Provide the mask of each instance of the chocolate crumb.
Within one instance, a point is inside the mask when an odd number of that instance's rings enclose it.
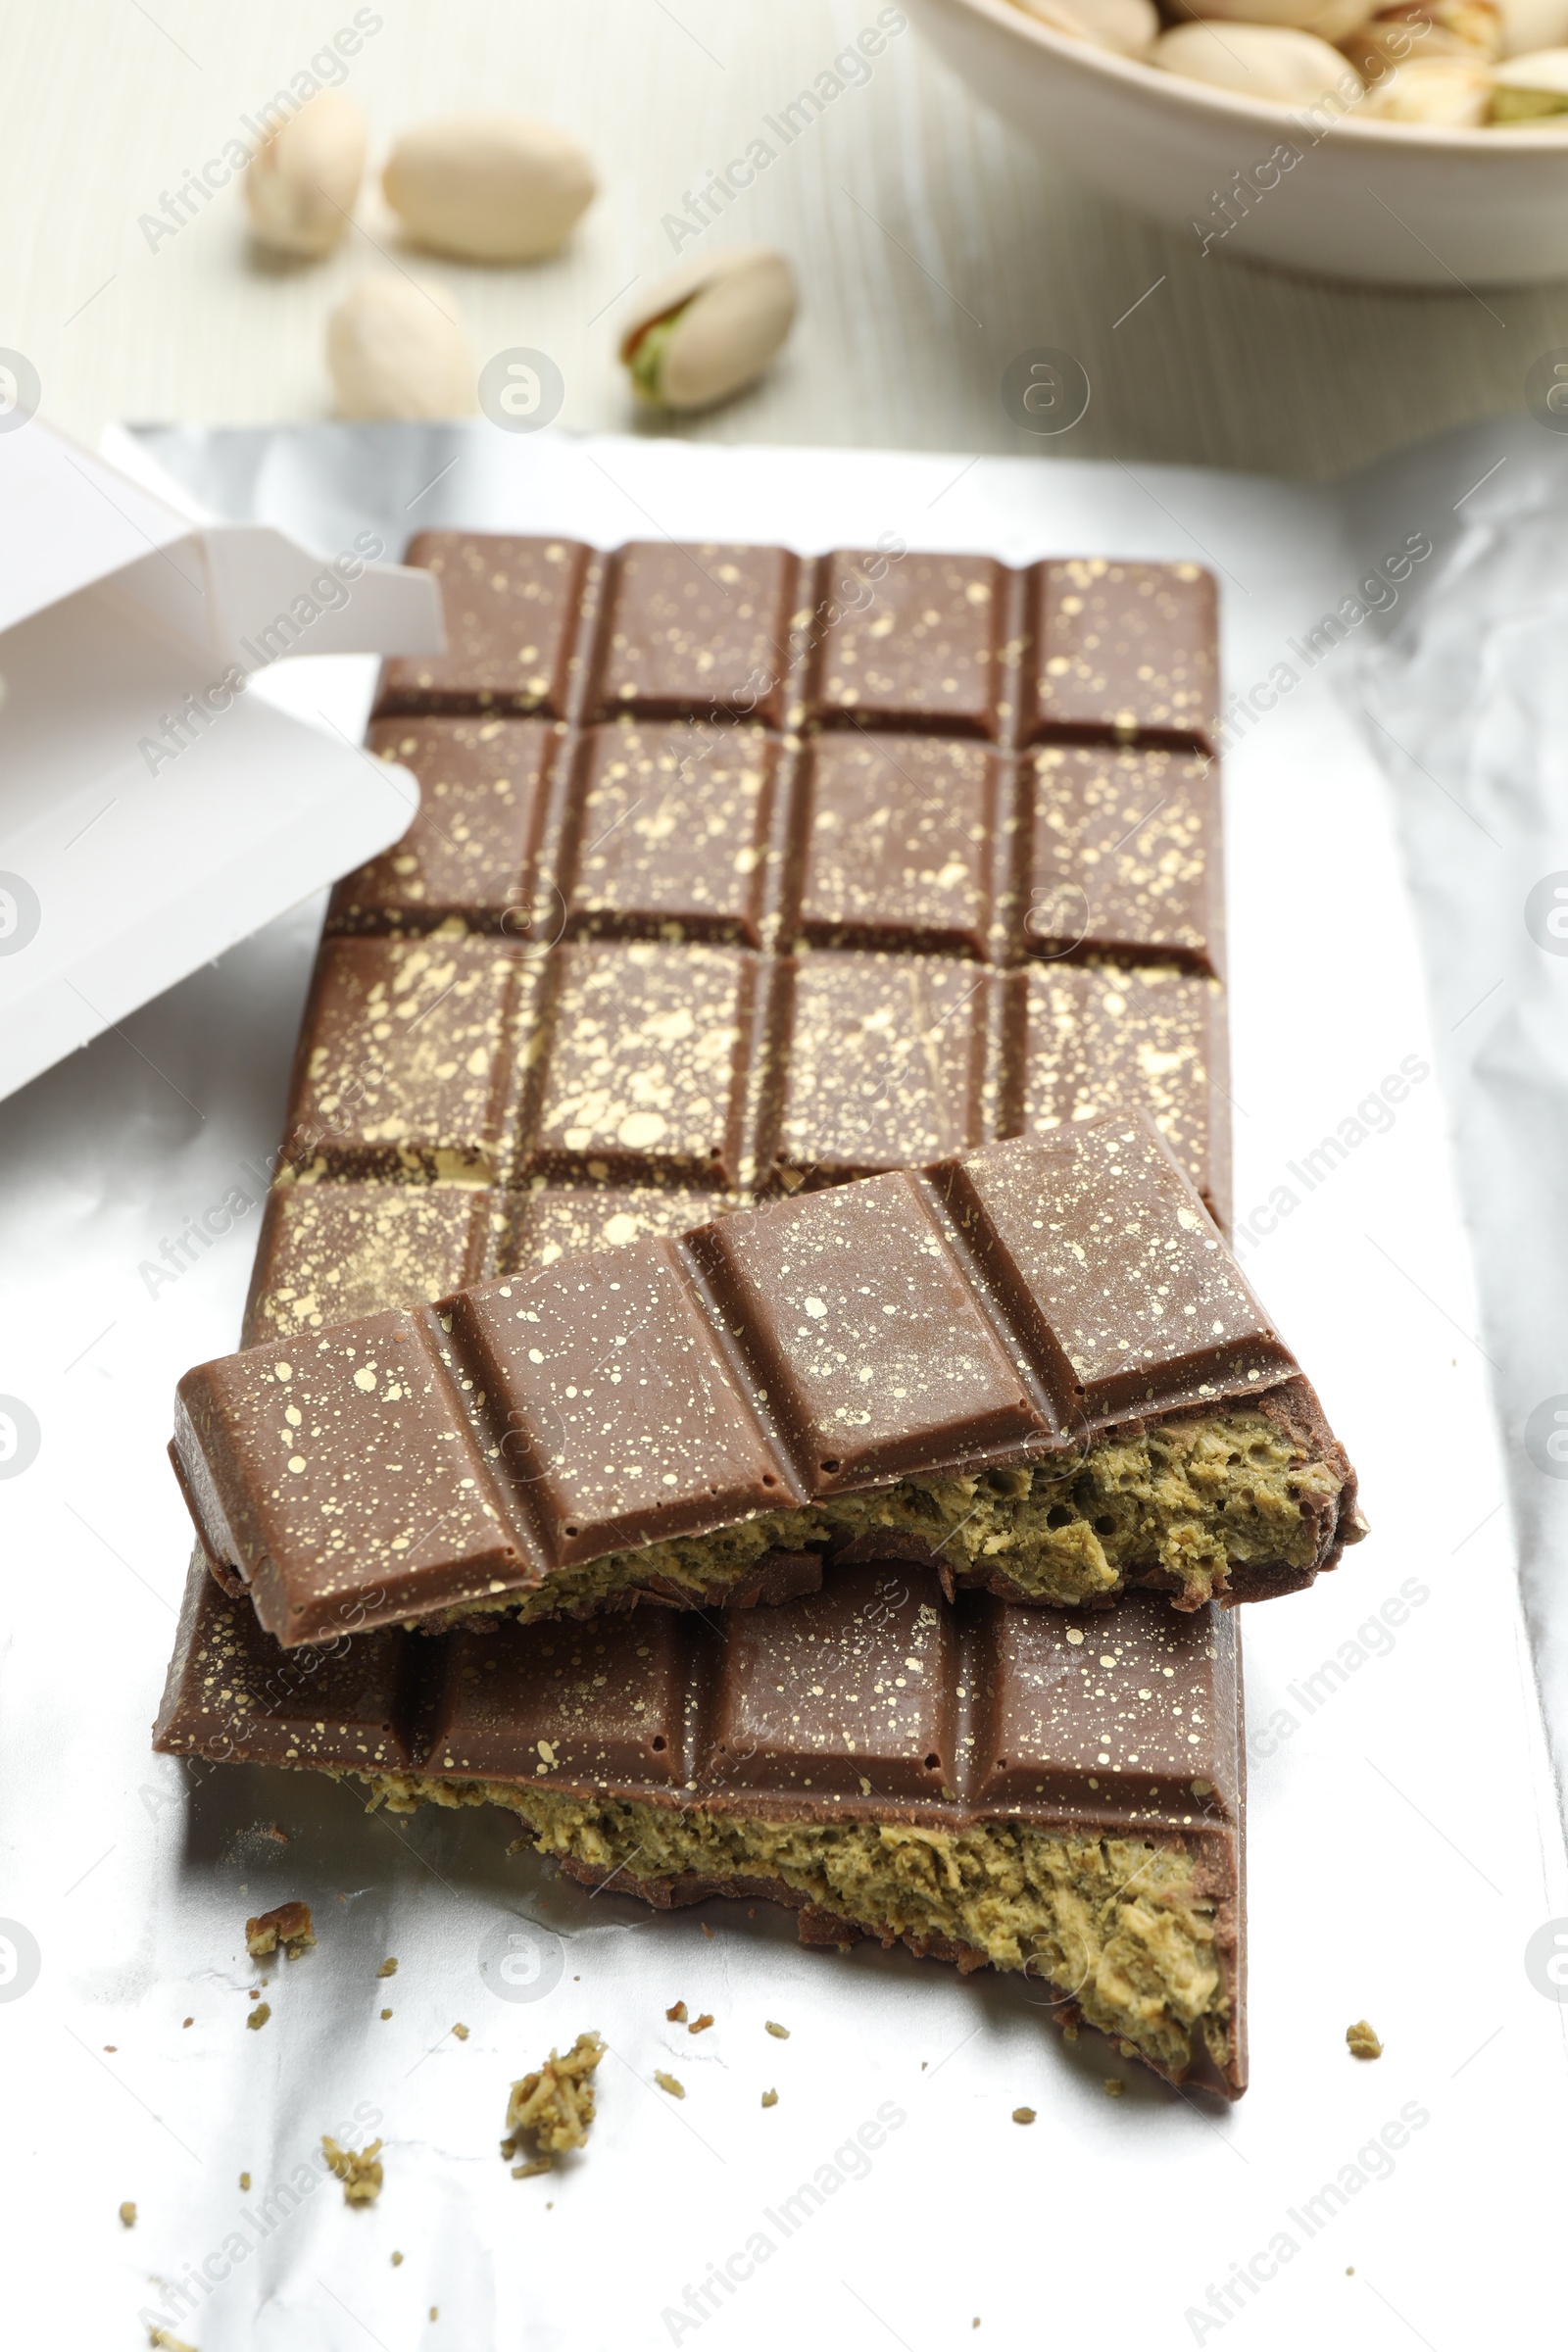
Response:
[[[770,2108],[778,2104],[778,2094],[776,2088],[765,2090],[761,2095],[760,2103],[762,2108]]]
[[[266,1957],[281,1946],[288,1960],[296,1959],[317,1943],[310,1906],[295,1899],[265,1913],[247,1920],[245,1930],[247,1952],[254,1958]]]
[[[345,2203],[354,2206],[373,2204],[378,2197],[383,2183],[383,2168],[377,2157],[383,2144],[380,2138],[373,2140],[362,2152],[343,2148],[328,2135],[322,2135],[321,2144],[331,2171],[343,2182]]]
[[[135,2226],[137,2218],[137,2205],[132,2201],[123,2201],[119,2208],[119,2218],[124,2228],[129,2229]]]
[[[247,2016],[245,2022],[248,2030],[256,2031],[265,2026],[271,2014],[270,2002],[262,2001],[259,2006],[253,2008]]]
[[[669,2095],[678,2099],[685,2099],[685,2088],[672,2074],[657,2069],[654,2078],[657,2084]]]
[[[677,2000],[673,2005],[666,2009],[665,2013],[666,2021],[685,2024],[688,2014],[687,2006],[683,2000]]]
[[[183,2029],[188,2029],[193,2025],[194,2021],[193,2017],[187,2016],[182,2022]]]
[[[712,2013],[703,2013],[688,2025],[688,2033],[694,2035],[712,2027],[715,2021]]]
[[[1375,2030],[1367,2021],[1361,2020],[1349,2026],[1346,2033],[1346,2040],[1350,2053],[1358,2059],[1371,2061],[1381,2057],[1384,2047]]]
[[[779,2023],[772,2021],[765,2021],[764,2030],[770,2035],[776,2038],[785,2039],[790,2037],[790,2031]]]
[[[1032,2108],[1025,2106],[1020,2106],[1012,2111],[1011,2120],[1017,2125],[1025,2126],[1033,2124],[1036,2120],[1036,2111]]]

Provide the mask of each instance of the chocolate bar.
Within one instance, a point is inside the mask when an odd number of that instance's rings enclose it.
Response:
[[[650,1235],[454,1295],[435,1307],[384,1311],[196,1368],[180,1383],[172,1457],[210,1561],[286,1646],[316,1640],[351,1601],[365,1625],[513,1612],[523,1618],[660,1600],[678,1607],[771,1600],[820,1584],[825,1566],[884,1555],[933,1564],[949,1589],[980,1584],[1009,1599],[1073,1607],[1108,1603],[1133,1583],[1168,1592],[1179,1610],[1300,1590],[1362,1533],[1353,1475],[1294,1357],[1273,1330],[1187,1181],[1147,1120],[1102,1119],[949,1160],[714,1218],[673,1241]]]
[[[778,547],[632,545],[609,557],[565,540],[429,532],[408,550],[441,581],[450,651],[385,665],[368,747],[419,778],[421,808],[403,839],[335,891],[301,1037],[278,1184],[267,1212],[246,1334],[304,1334],[372,1302],[407,1304],[634,1232],[676,1233],[719,1210],[1054,1129],[1097,1112],[1147,1108],[1223,1227],[1230,1182],[1218,784],[1209,720],[1217,690],[1212,581],[1196,567],[1067,562],[1016,572],[988,559],[886,550],[805,561]],[[480,1210],[420,1210],[391,1194],[459,1184],[491,1197]],[[305,1188],[337,1193],[331,1209],[304,1205]]]
[[[845,1569],[816,1594],[719,1618],[660,1613],[417,1639],[396,1629],[363,1633],[351,1601],[326,1645],[284,1654],[199,1565],[193,1571],[155,1741],[163,1752],[354,1776],[387,1806],[496,1804],[517,1814],[535,1844],[574,1878],[670,1906],[720,1894],[791,1905],[804,1942],[843,1945],[869,1935],[959,1965],[1028,1973],[1049,1987],[1041,2008],[1067,2027],[1084,2018],[1170,2081],[1196,2080],[1233,2098],[1245,2088],[1242,1699],[1234,1622],[1212,1606],[1182,1617],[1140,1595],[1089,1624],[970,1593],[950,1605],[930,1568],[869,1563]]]

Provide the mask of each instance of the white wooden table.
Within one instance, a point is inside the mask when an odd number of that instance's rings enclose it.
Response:
[[[1186,461],[1298,474],[1328,474],[1458,419],[1518,409],[1530,361],[1568,339],[1568,287],[1494,294],[1375,293],[1287,277],[1199,250],[1082,190],[969,99],[909,31],[892,41],[867,86],[850,90],[765,172],[711,236],[778,243],[798,261],[808,306],[785,362],[764,387],[689,430],[709,437]],[[40,373],[43,415],[89,441],[113,417],[257,421],[327,413],[321,323],[347,283],[387,262],[363,231],[322,266],[257,266],[232,187],[155,242],[141,225],[355,15],[354,0],[10,0],[0,19],[0,344],[24,351]],[[628,286],[651,283],[672,258],[662,219],[878,14],[872,0],[383,0],[346,83],[368,115],[379,151],[402,124],[434,112],[505,104],[561,121],[581,134],[599,161],[605,189],[565,258],[533,270],[470,270],[392,252],[452,289],[481,356],[519,343],[549,350],[565,373],[564,424],[622,427],[631,412],[612,352]],[[1057,443],[1031,442],[1004,414],[997,385],[1009,357],[1039,343],[1068,348],[1090,372],[1095,394],[1084,421]]]

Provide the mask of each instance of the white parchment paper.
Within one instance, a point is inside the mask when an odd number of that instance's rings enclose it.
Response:
[[[802,1953],[786,1921],[717,1904],[665,1919],[563,1886],[489,1816],[367,1817],[349,1789],[260,1769],[187,1770],[147,1750],[189,1539],[163,1450],[177,1373],[233,1344],[258,1218],[252,1208],[171,1285],[141,1273],[191,1213],[249,1191],[275,1134],[320,904],[303,906],[0,1108],[0,1393],[25,1404],[37,1449],[0,1493],[0,1910],[20,1964],[0,1987],[0,2202],[22,2253],[8,2287],[10,2326],[108,2352],[160,2325],[203,2352],[455,2344],[613,2352],[669,2344],[1188,2345],[1470,2347],[1544,2321],[1565,2079],[1564,2014],[1532,1948],[1568,1904],[1561,1838],[1519,1593],[1516,1520],[1540,1587],[1559,1483],[1498,1444],[1494,1411],[1565,1386],[1550,1194],[1564,1049],[1548,1018],[1559,965],[1525,933],[1518,902],[1549,850],[1552,526],[1493,483],[1454,509],[1494,453],[1462,438],[1346,495],[1169,469],[509,437],[485,427],[152,433],[143,446],[218,511],[274,520],[328,548],[368,522],[395,548],[417,525],[868,543],[1201,558],[1222,577],[1228,683],[1256,696],[1226,766],[1238,1203],[1248,1263],[1360,1468],[1375,1537],[1308,1595],[1248,1611],[1252,2091],[1234,2113],[1166,2091],[1091,2035],[1064,2049],[1033,1988],[861,1948],[848,1958]],[[588,2159],[521,2183],[496,2154],[510,2080],[592,2024],[612,2044]],[[319,1948],[267,1972],[270,2023],[248,2033],[244,1916],[294,1894],[314,1904]],[[312,2160],[321,2135],[386,2141],[380,2204],[354,2213]],[[276,688],[353,727],[370,692],[364,668],[302,662]],[[1455,1124],[1490,1291],[1479,1305],[1449,1154]],[[1370,564],[1424,533],[1434,548],[1390,590],[1356,594]],[[1511,847],[1491,852],[1462,813],[1421,831],[1424,793],[1450,793]],[[1507,951],[1509,1008],[1458,1018]],[[1376,2065],[1347,2055],[1345,2027],[1367,2016],[1387,2043]],[[718,2022],[695,2040],[662,2015],[677,1998]],[[1416,785],[1367,710],[1439,781]],[[1343,629],[1319,656],[1310,633],[1331,611]],[[1542,498],[1564,490],[1546,437]]]

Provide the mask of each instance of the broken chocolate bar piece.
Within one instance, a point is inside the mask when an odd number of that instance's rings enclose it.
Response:
[[[289,1647],[318,1639],[352,1605],[362,1626],[510,1610],[525,1618],[658,1600],[679,1606],[753,1600],[820,1580],[824,1563],[882,1556],[934,1563],[949,1586],[983,1585],[1010,1598],[1069,1607],[1110,1601],[1132,1583],[1168,1592],[1179,1610],[1300,1589],[1361,1533],[1353,1475],[1312,1393],[1181,1173],[1148,1122],[1102,1117],[958,1158],[720,1217],[672,1240],[652,1235],[454,1295],[433,1310],[385,1311],[199,1367],[180,1383],[172,1456],[210,1561],[229,1590],[248,1590],[263,1624]]]
[[[1024,1972],[1047,1987],[1042,2010],[1064,2025],[1084,2018],[1171,2081],[1196,2080],[1234,2098],[1245,2086],[1242,1697],[1235,1621],[1212,1606],[1181,1617],[1142,1594],[1098,1619],[1015,1607],[979,1593],[949,1604],[931,1568],[869,1562],[840,1570],[820,1592],[758,1611],[601,1618],[584,1625],[500,1625],[426,1641],[392,1629],[280,1656],[250,1611],[194,1569],[155,1741],[163,1752],[356,1775],[388,1806],[496,1804],[517,1815],[539,1847],[573,1877],[668,1906],[721,1894],[793,1906],[804,1941],[843,1945],[866,1935],[972,1969]]]

